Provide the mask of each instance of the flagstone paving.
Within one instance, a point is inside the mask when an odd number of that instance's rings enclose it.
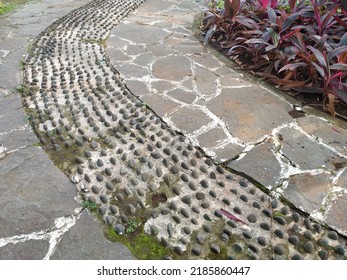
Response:
[[[13,76],[13,81],[4,81],[2,88],[0,141],[2,145],[0,175],[4,209],[0,217],[6,224],[0,231],[1,258],[112,259],[134,258],[123,245],[106,241],[99,229],[106,227],[121,235],[135,222],[141,222],[141,228],[168,249],[165,258],[182,259],[346,259],[347,222],[346,217],[346,130],[310,113],[296,112],[302,118],[292,118],[293,101],[237,71],[200,42],[192,25],[196,15],[203,7],[202,1],[131,0],[126,2],[118,0],[95,0],[61,17],[54,13],[59,19],[42,32],[35,29],[36,20],[25,22],[28,28],[34,23],[33,34],[23,39],[22,44],[35,36],[23,65],[23,81],[20,89],[24,110],[17,95],[10,91],[21,84],[19,67],[14,64],[15,58],[7,63],[11,67],[0,68],[0,77]],[[74,200],[75,195],[80,203],[95,205],[103,225],[99,224]],[[56,7],[53,3],[43,1],[36,9],[49,5]],[[63,7],[74,7],[66,0]],[[27,251],[36,247],[37,255]],[[17,34],[29,34],[22,30]]]

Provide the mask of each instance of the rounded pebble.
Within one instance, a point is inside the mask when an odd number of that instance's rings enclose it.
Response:
[[[91,187],[92,192],[96,194],[98,194],[100,191],[99,187],[98,187],[94,185]]]
[[[334,252],[335,250],[335,254],[336,253],[342,256],[345,254],[345,250],[343,246],[339,245],[338,244],[335,248]]]
[[[206,195],[205,194],[201,192],[197,192],[195,195],[196,199],[200,200],[204,200],[206,197]]]
[[[328,255],[327,251],[324,250],[320,250],[318,253],[319,256],[321,260],[327,260]]]
[[[257,239],[258,244],[263,245],[261,246],[266,246],[267,245],[267,241],[266,238],[265,238],[261,236],[260,235]]]
[[[278,237],[282,239],[283,237],[284,239],[284,232],[282,230],[278,229],[277,228],[274,232],[274,234]]]
[[[125,233],[125,227],[121,224],[116,224],[114,227],[115,232],[116,232],[120,235],[124,235]]]
[[[192,232],[190,228],[186,226],[187,227],[183,227],[182,231],[186,234],[188,235],[192,233],[190,232]]]
[[[338,238],[338,234],[334,231],[329,231],[328,233],[328,237],[333,240],[337,240]]]
[[[268,231],[270,230],[270,225],[268,223],[262,222],[261,224],[260,222],[260,227],[265,230]]]
[[[240,186],[244,187],[248,187],[248,181],[243,179],[242,178],[239,182]]]
[[[318,242],[319,246],[323,247],[327,247],[331,244],[329,244],[329,239],[325,237],[322,237],[322,238],[318,240]]]
[[[200,244],[201,244],[201,245],[205,242],[206,238],[204,235],[200,234],[199,233],[196,237],[196,241]]]
[[[292,235],[288,237],[288,240],[291,244],[296,245],[298,244],[300,240],[299,239],[296,235]]]
[[[306,242],[304,246],[304,250],[308,253],[313,253],[314,249],[314,245],[311,241],[307,241],[309,242]]]
[[[201,247],[196,245],[194,246],[193,246],[191,250],[192,254],[196,256],[200,256],[202,251]]]
[[[247,220],[251,223],[256,223],[257,221],[257,216],[254,214],[250,214],[247,216]]]
[[[308,240],[313,240],[314,238],[314,237],[311,231],[310,230],[306,230],[304,233],[305,238],[310,239]]]
[[[115,218],[112,216],[107,216],[106,219],[106,223],[111,226],[113,226],[111,225],[115,222]]]
[[[277,255],[283,255],[285,252],[285,247],[281,244],[277,244],[276,246],[275,244],[274,251]]]
[[[215,244],[212,244],[210,247],[211,251],[216,254],[220,254],[221,253],[221,249],[219,245]]]
[[[191,204],[191,197],[188,195],[186,195],[181,198],[182,202],[184,202],[186,204]]]

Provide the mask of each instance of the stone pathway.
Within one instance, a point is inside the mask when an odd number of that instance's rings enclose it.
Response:
[[[319,116],[297,112],[293,118],[293,105],[296,101],[278,94],[275,90],[265,86],[227,67],[228,62],[210,50],[197,43],[196,30],[192,29],[192,24],[202,1],[148,1],[136,13],[114,28],[107,43],[107,53],[131,91],[147,104],[172,127],[181,132],[196,146],[201,147],[216,163],[224,163],[230,168],[267,189],[272,193],[289,201],[315,219],[330,226],[347,236],[347,191],[346,187],[347,131]]]
[[[29,219],[30,223],[17,234],[9,220],[5,233],[0,234],[1,258],[29,258],[75,259],[100,258],[133,258],[124,248],[106,241],[103,237],[93,235],[100,229],[88,213],[80,209],[72,198],[75,194],[74,188],[37,146],[42,146],[51,159],[77,187],[80,197],[89,205],[97,208],[98,215],[109,228],[122,235],[136,223],[168,249],[165,257],[176,259],[346,259],[345,216],[343,200],[346,194],[344,189],[345,165],[344,129],[333,126],[314,116],[308,115],[298,119],[291,118],[292,105],[282,97],[233,71],[197,42],[191,25],[202,1],[172,1],[150,0],[138,7],[143,1],[95,0],[67,14],[43,31],[31,45],[24,67],[24,81],[21,91],[26,113],[39,142],[34,137],[27,125],[30,152],[44,158],[41,162],[34,157],[25,157],[12,147],[12,142],[2,138],[2,163],[16,154],[25,168],[17,168],[5,163],[0,169],[0,179],[20,174],[18,169],[27,171],[35,180],[47,180],[42,189],[31,183],[30,191],[21,187],[28,179],[1,186],[6,194],[13,190],[12,197],[5,199],[4,204],[20,194],[41,199],[33,204],[40,208],[47,203],[47,207],[40,214],[52,216],[44,226],[39,223],[36,228],[33,222],[45,219]],[[296,202],[295,206],[326,223],[340,233],[325,227],[258,189],[252,182],[256,182],[274,193]],[[20,217],[21,202],[14,201],[0,217],[6,221],[11,217],[10,210]],[[60,205],[67,213],[62,216],[58,203],[62,200],[71,203],[71,208]],[[52,182],[57,185],[49,191],[57,191],[66,182],[59,194],[45,193]],[[230,168],[245,174],[250,181],[241,176],[231,173]],[[57,178],[37,175],[54,173],[47,170],[55,170]],[[29,255],[32,245],[42,254]],[[331,137],[330,130],[341,134],[340,138]],[[32,196],[33,187],[39,194]],[[8,113],[19,123],[18,117]],[[81,238],[83,230],[88,237]],[[18,101],[17,95],[9,95]],[[128,16],[135,9],[135,14]]]
[[[70,11],[89,2],[87,1],[57,1],[46,0],[35,2],[30,2],[14,12],[0,19],[0,189],[1,193],[0,200],[1,209],[0,216],[0,259],[134,259],[127,248],[120,244],[110,242],[104,238],[100,224],[87,213],[76,200],[78,194],[75,187],[65,175],[57,168],[38,144],[38,140],[31,130],[28,118],[23,109],[21,100],[15,90],[22,83],[20,62],[24,60],[23,56],[27,51],[32,40],[47,26]]]

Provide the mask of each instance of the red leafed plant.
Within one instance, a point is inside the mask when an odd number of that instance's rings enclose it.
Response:
[[[322,95],[324,108],[334,115],[336,114],[335,107],[336,102],[347,104],[347,0],[341,0],[291,0],[287,1],[275,0],[224,0],[209,1],[209,5],[202,23],[201,29],[205,37],[205,43],[210,42],[228,56],[240,65],[258,75],[269,80],[284,90],[290,90],[293,94],[300,93],[308,94],[312,93]]]

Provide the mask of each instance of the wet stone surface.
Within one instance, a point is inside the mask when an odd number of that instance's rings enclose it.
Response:
[[[119,1],[95,1],[72,12],[48,28],[33,42],[31,52],[25,61],[23,102],[39,141],[50,156],[76,186],[82,198],[96,206],[98,214],[107,226],[120,230],[122,224],[126,230],[134,220],[141,220],[146,233],[154,236],[170,249],[169,258],[200,259],[204,258],[225,259],[291,259],[299,255],[304,259],[320,259],[318,239],[327,237],[333,246],[325,249],[331,259],[346,259],[345,239],[339,235],[333,236],[327,230],[315,231],[315,222],[311,222],[289,209],[281,210],[284,206],[279,200],[274,200],[256,188],[253,184],[213,163],[183,135],[164,122],[128,89],[118,73],[109,61],[102,44],[116,23],[144,1],[125,2]],[[298,240],[295,245],[285,242],[291,229]],[[308,227],[314,232],[314,238],[305,233]],[[172,14],[173,9],[162,13]],[[271,249],[276,247],[274,257]],[[183,16],[182,20],[192,20]],[[336,251],[335,246],[343,247]],[[70,239],[75,234],[71,232]],[[91,17],[91,21],[84,20]]]

